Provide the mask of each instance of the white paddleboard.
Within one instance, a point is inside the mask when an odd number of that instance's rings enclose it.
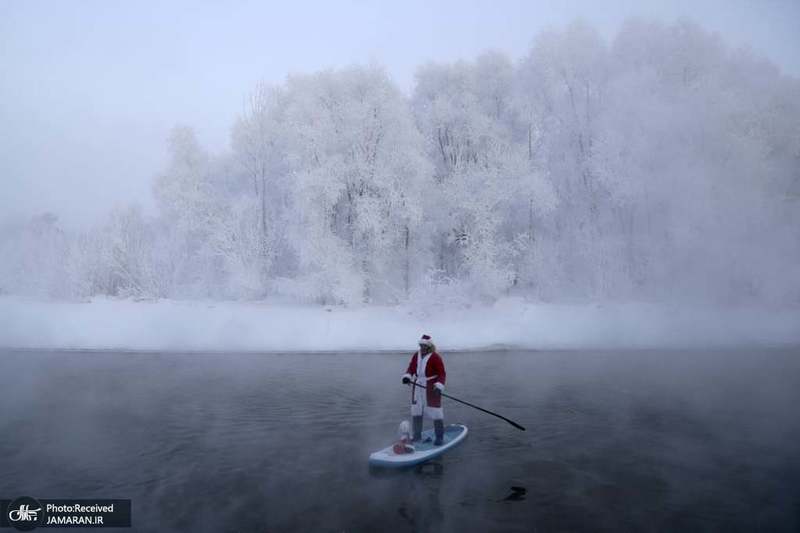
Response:
[[[441,455],[464,440],[468,432],[467,426],[460,424],[451,424],[446,427],[443,438],[443,444],[437,447],[433,443],[435,438],[434,429],[429,429],[422,432],[422,441],[412,443],[415,449],[414,453],[398,454],[393,451],[393,445],[372,453],[369,458],[369,465],[374,466],[396,468],[410,466],[422,463]]]

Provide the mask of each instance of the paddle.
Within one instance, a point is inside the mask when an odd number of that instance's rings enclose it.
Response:
[[[460,399],[456,398],[445,393],[441,392],[440,394],[445,397],[478,410],[501,419],[505,421],[513,426],[518,429],[525,431],[526,429],[519,424],[509,419],[498,414],[475,405]],[[409,383],[420,388],[426,389],[426,387],[414,382]]]

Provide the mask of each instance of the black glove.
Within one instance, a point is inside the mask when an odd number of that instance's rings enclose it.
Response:
[[[403,384],[407,384],[411,381],[409,377],[405,376],[402,378],[402,382]]]

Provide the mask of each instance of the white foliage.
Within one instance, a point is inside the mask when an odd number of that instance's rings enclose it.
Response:
[[[53,215],[41,215],[0,231],[0,291],[61,298],[96,296],[265,299],[334,304],[421,302],[435,300],[463,306],[476,296],[488,300],[512,294],[551,300],[598,299],[691,299],[738,304],[755,300],[788,304],[800,303],[800,241],[796,238],[800,219],[800,84],[751,52],[729,48],[720,38],[685,20],[670,25],[630,19],[609,44],[589,25],[579,22],[538,35],[528,53],[516,62],[499,52],[485,52],[472,61],[422,65],[411,97],[402,94],[382,68],[370,65],[293,76],[275,86],[257,85],[231,131],[231,151],[213,156],[203,148],[190,128],[176,127],[169,140],[169,163],[153,184],[159,214],[151,219],[135,208],[116,208],[102,224],[83,232],[64,232]]]

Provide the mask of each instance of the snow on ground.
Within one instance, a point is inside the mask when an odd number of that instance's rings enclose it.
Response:
[[[501,300],[492,305],[452,308],[444,306],[418,307],[364,307],[354,308],[272,305],[263,303],[166,301],[139,302],[101,298],[85,303],[51,302],[4,297],[0,299],[0,346],[17,348],[206,351],[344,351],[412,350],[421,333],[430,333],[442,351],[508,347],[538,349],[675,347],[707,346],[724,347],[800,344],[800,310],[767,311],[755,309],[723,310],[707,308],[683,308],[645,304],[565,305],[527,303],[518,299]]]

